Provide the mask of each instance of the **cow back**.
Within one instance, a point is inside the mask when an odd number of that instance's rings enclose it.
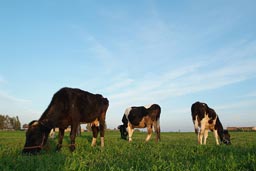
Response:
[[[101,95],[99,94],[93,94],[89,92],[78,89],[68,88],[63,88],[54,94],[54,95],[50,104],[39,120],[41,121],[46,120],[46,119],[51,121],[47,123],[52,123],[52,125],[56,127],[61,126],[66,127],[66,126],[71,124],[72,121],[82,122],[89,123],[93,121],[97,118],[103,113],[105,113],[108,107],[108,100]]]

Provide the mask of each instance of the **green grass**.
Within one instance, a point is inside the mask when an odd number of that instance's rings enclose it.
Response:
[[[161,143],[155,143],[153,135],[150,142],[145,143],[146,133],[140,132],[135,132],[133,138],[133,142],[131,143],[120,139],[119,132],[110,131],[106,132],[105,141],[105,147],[101,149],[98,137],[98,147],[90,147],[92,137],[91,133],[82,133],[82,136],[76,138],[76,142],[77,146],[75,151],[71,153],[67,147],[63,147],[60,152],[55,152],[55,146],[57,143],[57,139],[48,141],[47,148],[38,155],[30,156],[22,155],[21,151],[24,145],[25,139],[25,132],[0,132],[0,171],[15,170],[15,171],[40,170],[68,171],[73,170],[77,171],[82,170],[111,170],[115,171],[122,170],[157,170],[162,171],[166,170],[181,171],[190,170],[219,171],[223,170],[227,171],[246,170],[251,171],[256,169],[256,132],[237,132],[231,133],[232,139],[232,145],[228,146],[224,145],[216,146],[212,133],[209,133],[209,137],[206,145],[198,146],[195,133],[161,133]],[[66,134],[63,145],[68,145],[69,138]]]

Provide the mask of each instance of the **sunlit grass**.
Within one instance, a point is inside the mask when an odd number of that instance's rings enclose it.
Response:
[[[193,170],[246,170],[256,170],[256,132],[241,132],[231,133],[232,137],[232,145],[229,146],[223,145],[217,147],[213,136],[210,132],[206,147],[197,145],[196,136],[194,133],[161,133],[161,142],[155,144],[154,135],[149,143],[145,143],[146,133],[140,132],[134,133],[132,144],[121,139],[118,131],[108,131],[105,137],[105,147],[101,149],[99,139],[97,146],[92,148],[91,143],[92,136],[91,133],[84,133],[76,139],[76,150],[72,153],[68,149],[69,137],[66,133],[63,144],[64,146],[60,152],[55,152],[55,147],[57,143],[57,138],[48,142],[47,148],[38,155],[30,156],[22,155],[21,151],[24,145],[25,139],[25,132],[0,132],[0,170],[78,170],[111,170],[115,171],[120,170],[172,170],[176,171]]]

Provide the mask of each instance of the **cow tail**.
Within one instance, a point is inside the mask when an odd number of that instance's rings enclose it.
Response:
[[[160,118],[157,118],[156,123],[156,131],[159,132],[160,135]]]
[[[157,141],[161,140],[160,139],[160,118],[161,108],[162,107],[158,106],[158,113],[156,118],[156,122],[155,131],[157,135]]]

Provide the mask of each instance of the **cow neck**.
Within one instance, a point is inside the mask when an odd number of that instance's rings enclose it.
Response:
[[[223,135],[223,130],[224,130],[222,125],[220,121],[218,116],[217,115],[216,126],[218,134],[222,141]]]
[[[39,120],[40,125],[47,130],[47,132],[51,130],[53,127],[49,120]]]

